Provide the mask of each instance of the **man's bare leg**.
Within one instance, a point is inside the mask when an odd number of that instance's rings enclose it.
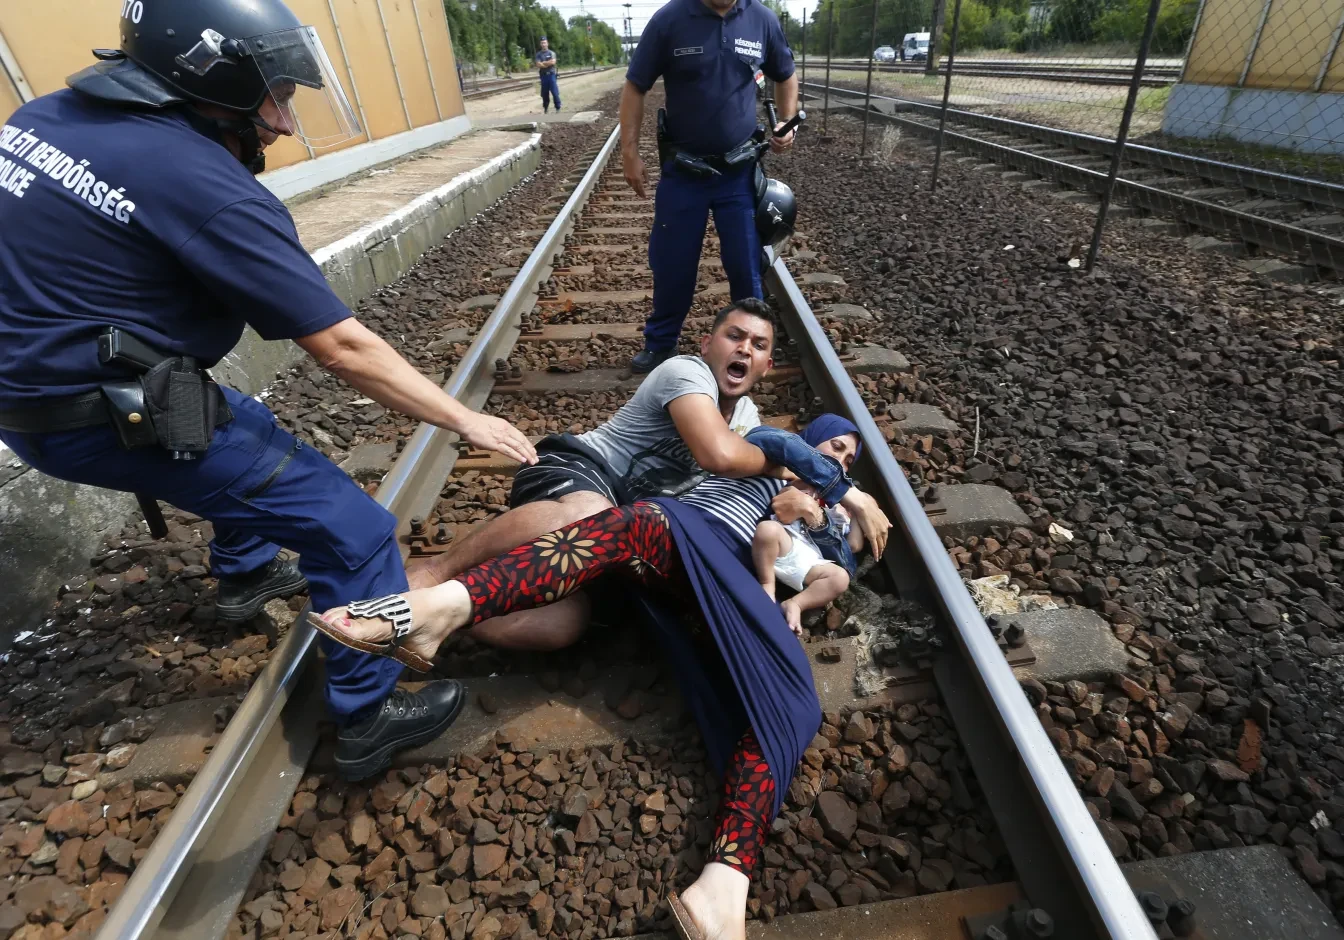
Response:
[[[498,555],[502,554],[556,529],[610,508],[612,504],[602,496],[587,490],[568,494],[557,501],[538,501],[508,511],[484,524],[462,538],[455,539],[447,551],[407,570],[409,586],[413,590],[441,584],[468,569]]]
[[[586,630],[591,614],[591,602],[586,593],[581,591],[547,607],[517,612],[485,621],[470,630],[467,634],[478,641],[497,648],[510,650],[548,652],[563,649],[577,642]]]

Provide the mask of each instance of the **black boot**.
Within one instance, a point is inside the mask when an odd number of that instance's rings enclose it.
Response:
[[[427,743],[448,728],[459,714],[465,701],[465,692],[460,682],[449,679],[428,683],[418,693],[398,688],[390,694],[376,714],[339,731],[335,759],[338,770],[345,779],[352,782],[367,779],[390,766],[393,753]]]
[[[242,577],[219,579],[216,606],[216,620],[221,623],[234,623],[246,621],[257,615],[267,601],[278,598],[288,598],[307,589],[307,581],[293,563],[276,557],[266,567]]]
[[[675,354],[675,349],[659,350],[654,350],[645,345],[645,348],[632,359],[631,369],[634,374],[646,374],[671,357]]]

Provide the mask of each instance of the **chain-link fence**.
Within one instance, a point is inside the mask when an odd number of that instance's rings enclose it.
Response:
[[[1231,252],[1261,253],[1308,264],[1311,274],[1335,276],[1344,266],[1344,0],[824,0],[807,21],[784,21],[796,56],[805,45],[806,95],[863,111],[865,129],[860,148],[869,148],[868,118],[938,141],[934,181],[946,148],[977,156],[1094,194],[1100,201],[1098,240],[1109,205],[1168,218]]]

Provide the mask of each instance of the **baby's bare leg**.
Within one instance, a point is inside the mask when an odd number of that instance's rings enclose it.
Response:
[[[760,583],[771,599],[775,599],[775,575],[774,566],[779,557],[788,553],[792,547],[792,536],[782,524],[768,519],[758,524],[753,541],[752,550],[753,560]]]
[[[793,597],[781,603],[781,608],[791,629],[795,634],[802,635],[801,618],[803,612],[824,607],[845,592],[849,585],[849,575],[841,566],[830,563],[814,566],[808,573],[804,581],[804,590]]]

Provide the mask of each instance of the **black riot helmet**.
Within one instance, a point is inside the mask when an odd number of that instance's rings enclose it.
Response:
[[[120,49],[93,52],[101,61],[66,80],[75,91],[128,107],[213,106],[231,111],[237,118],[215,121],[221,129],[237,134],[244,144],[243,162],[259,173],[256,127],[294,136],[313,148],[328,147],[359,135],[359,126],[315,28],[303,25],[282,0],[121,0]],[[259,113],[269,94],[279,114],[267,121]]]
[[[758,164],[755,192],[756,200],[755,222],[762,246],[769,245],[779,252],[784,241],[793,235],[797,212],[796,199],[792,190],[786,183],[776,179],[765,177]]]

